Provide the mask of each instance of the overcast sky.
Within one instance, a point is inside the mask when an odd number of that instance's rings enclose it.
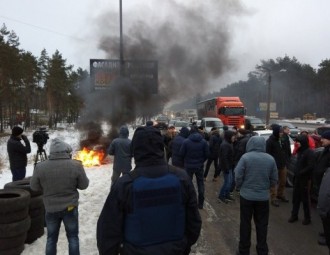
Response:
[[[200,9],[203,15],[209,17],[208,22],[215,24],[228,34],[228,45],[226,49],[229,64],[224,71],[219,73],[219,78],[210,85],[210,90],[218,89],[238,80],[246,80],[248,72],[253,70],[260,60],[287,56],[291,57],[295,56],[300,62],[309,64],[316,68],[320,62],[330,56],[330,14],[330,0],[229,0],[165,0],[169,2],[177,2],[190,8],[194,5]],[[51,56],[57,48],[69,65],[73,64],[75,68],[80,67],[89,70],[89,58],[106,58],[110,56],[99,48],[101,33],[107,34],[109,30],[119,34],[119,24],[114,25],[113,21],[119,18],[112,14],[119,12],[119,0],[27,0],[0,0],[0,24],[5,23],[8,29],[16,32],[20,39],[21,48],[38,56],[44,47]],[[127,24],[129,19],[147,19],[151,17],[155,20],[148,23],[158,22],[154,19],[172,20],[173,11],[164,9],[174,5],[158,5],[164,1],[158,0],[123,0],[123,11],[124,33],[128,33]],[[214,14],[212,8],[199,8],[204,4],[210,6],[214,1],[223,3],[213,7],[223,9]],[[119,57],[112,55],[113,59]],[[108,18],[113,22],[107,22]]]

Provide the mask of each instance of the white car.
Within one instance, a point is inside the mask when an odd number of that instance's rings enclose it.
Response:
[[[188,127],[186,128],[190,129],[189,124],[189,122],[183,121],[176,121],[174,124],[175,129],[177,132],[181,132],[180,131],[182,127]]]
[[[267,140],[272,133],[274,131],[270,130],[255,130],[257,131],[253,131],[253,132],[255,135],[264,137],[265,140]],[[293,139],[289,136],[291,151],[292,153],[294,148],[294,143]]]

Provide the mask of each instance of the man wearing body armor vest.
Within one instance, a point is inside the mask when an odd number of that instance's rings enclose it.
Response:
[[[133,255],[181,255],[189,254],[191,247],[198,239],[201,229],[201,219],[198,209],[196,193],[192,183],[186,172],[167,164],[164,158],[164,142],[159,130],[153,127],[138,127],[135,132],[132,141],[132,150],[136,166],[130,173],[119,178],[112,188],[103,208],[97,223],[97,244],[100,255],[120,254]]]

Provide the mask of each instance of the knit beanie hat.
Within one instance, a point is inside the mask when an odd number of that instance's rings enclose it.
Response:
[[[17,136],[23,133],[23,129],[22,128],[18,126],[14,126],[12,129],[12,134],[13,136]]]
[[[324,139],[330,140],[330,131],[325,131],[327,132],[322,133],[321,137]]]

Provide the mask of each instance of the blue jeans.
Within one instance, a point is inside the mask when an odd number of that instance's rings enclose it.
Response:
[[[80,255],[79,246],[79,239],[78,234],[79,230],[78,215],[78,209],[76,206],[73,210],[69,211],[67,209],[65,210],[53,213],[46,212],[46,218],[47,234],[46,255],[56,255],[57,249],[57,245],[60,227],[63,220],[65,228],[67,237],[69,244],[69,255]]]
[[[228,170],[230,171],[227,173],[224,172],[224,182],[221,189],[220,188],[219,197],[225,198],[228,198],[229,196],[230,191],[232,183],[232,170]]]
[[[12,175],[12,181],[16,181],[24,179],[26,175],[26,168],[24,167],[20,168],[17,168],[11,169]]]

